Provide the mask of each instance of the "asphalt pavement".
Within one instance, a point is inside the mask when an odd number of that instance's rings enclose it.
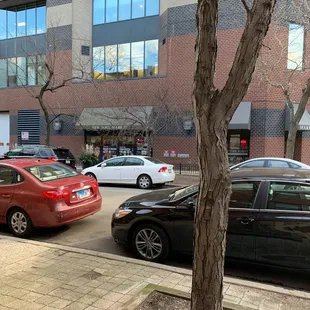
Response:
[[[101,186],[100,190],[103,198],[102,209],[94,215],[62,227],[43,229],[38,229],[32,238],[33,240],[46,242],[109,253],[129,257],[134,257],[131,252],[117,245],[114,241],[111,235],[111,217],[117,207],[127,199],[135,195],[147,192],[146,190],[141,190],[134,187]],[[309,275],[292,273],[291,272],[264,267],[232,263],[226,263],[225,273],[228,275],[245,279],[255,280],[260,282],[278,284],[288,287],[310,290],[310,286]],[[188,256],[176,254],[172,254],[166,264],[172,266],[190,269],[192,268],[192,258]],[[11,235],[6,226],[0,226],[0,235]]]

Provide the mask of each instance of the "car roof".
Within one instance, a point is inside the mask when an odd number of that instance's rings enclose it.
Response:
[[[44,159],[6,159],[0,161],[0,165],[4,164],[11,167],[17,167],[22,168],[37,165],[50,164],[54,163],[55,164],[53,161]]]
[[[267,168],[244,168],[237,170],[235,170],[231,171],[231,175],[233,179],[240,178],[269,178],[296,179],[309,179],[310,181],[310,170],[301,169],[281,168],[269,168],[265,167]]]

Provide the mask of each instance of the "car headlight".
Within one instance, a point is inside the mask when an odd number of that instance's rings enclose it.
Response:
[[[134,210],[129,209],[125,209],[120,208],[116,209],[116,210],[114,214],[114,218],[118,219],[124,217],[133,211]]]

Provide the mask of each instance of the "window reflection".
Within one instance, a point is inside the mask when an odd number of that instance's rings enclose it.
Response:
[[[44,33],[46,32],[46,7],[44,6],[37,8],[37,34]]]
[[[93,23],[94,25],[101,24],[105,22],[104,14],[105,10],[105,0],[94,0],[93,5]]]
[[[94,79],[104,79],[105,77],[104,75],[105,73],[104,51],[104,47],[94,47],[93,50],[93,67]]]
[[[131,69],[132,77],[142,77],[144,74],[144,69],[143,71],[144,65],[144,43],[143,41],[141,42],[136,42],[131,44],[132,56],[131,55],[132,60]]]
[[[15,38],[16,36],[16,15],[15,8],[12,9],[7,11],[7,34],[8,38]]]
[[[44,55],[40,55],[38,56],[37,57],[37,73],[38,85],[44,85],[46,81],[46,69],[45,65],[46,61],[46,56]]]
[[[130,43],[126,43],[128,44],[120,44],[118,47],[118,67],[119,77],[122,78],[129,78],[130,76]]]
[[[17,12],[17,37],[24,36],[26,35],[26,14],[25,7],[18,7]]]
[[[6,59],[0,59],[0,88],[7,87],[7,63]]]
[[[158,40],[153,40],[149,41],[146,41],[145,44],[145,76],[150,76],[157,75],[158,73]]]
[[[125,20],[130,19],[131,15],[131,0],[119,0],[119,20]]]
[[[28,85],[36,85],[36,56],[29,56],[27,62],[27,73]]]
[[[289,26],[288,47],[288,51],[287,68],[291,70],[299,70],[297,71],[303,70],[304,60],[304,47],[305,31],[304,26],[295,24],[290,24]]]
[[[26,75],[26,58],[24,57],[18,57],[17,60],[17,85],[22,86],[27,84]]]
[[[143,17],[145,12],[144,13],[145,8],[144,4],[144,0],[132,0],[132,18],[138,18]]]
[[[16,62],[16,58],[9,58],[8,61],[8,83],[9,87],[16,86],[17,82]]]
[[[26,25],[27,29],[27,35],[34,35],[36,32],[36,12],[35,5],[32,6],[34,7],[27,9],[26,13],[27,23]]]
[[[107,23],[117,21],[117,0],[106,0],[106,21]]]
[[[146,0],[146,16],[151,16],[160,14],[159,13],[159,1],[150,0]]]
[[[0,10],[0,40],[5,39],[6,39],[6,31],[7,27],[6,14],[6,10]]]
[[[106,46],[105,51],[106,73],[106,79],[116,79],[117,77],[117,45],[112,45],[114,46]]]

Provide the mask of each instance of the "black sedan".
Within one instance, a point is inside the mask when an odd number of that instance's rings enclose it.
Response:
[[[231,197],[227,241],[226,258],[231,259],[242,260],[251,262],[305,270],[310,270],[310,184],[291,180],[259,180],[255,179],[234,180],[232,186],[233,192]],[[150,261],[163,261],[171,251],[178,251],[190,253],[193,251],[194,219],[198,189],[196,185],[182,188],[156,191],[131,198],[125,202],[116,210],[112,220],[112,235],[117,243],[130,246],[138,257]]]

